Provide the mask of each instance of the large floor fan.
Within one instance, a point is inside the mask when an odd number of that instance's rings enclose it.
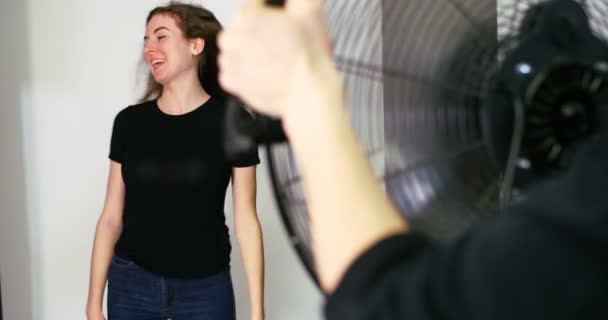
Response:
[[[504,206],[525,196],[525,189],[539,180],[567,169],[578,142],[593,135],[597,127],[596,110],[606,101],[608,69],[608,47],[604,41],[608,33],[608,0],[573,1],[475,0],[325,0],[337,64],[345,79],[348,108],[360,141],[364,146],[376,175],[384,182],[385,189],[415,229],[439,241],[446,241],[458,236],[479,219],[498,214]],[[243,129],[233,124],[228,130],[237,131],[268,146],[266,150],[275,196],[292,243],[313,279],[317,280],[311,246],[307,206],[296,163],[288,144],[267,133],[277,128],[276,122],[264,117],[257,117],[257,127]]]

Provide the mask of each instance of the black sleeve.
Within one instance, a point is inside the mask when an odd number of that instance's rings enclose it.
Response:
[[[119,163],[123,163],[125,154],[126,146],[126,142],[127,130],[128,126],[126,117],[127,109],[129,108],[125,108],[116,115],[114,120],[111,138],[109,158],[114,161]]]
[[[254,143],[247,146],[236,155],[234,156],[235,158],[231,160],[232,167],[247,167],[256,165],[260,163],[258,151],[258,145]],[[253,119],[252,115],[247,112],[244,108],[238,108],[238,112],[240,113],[240,121],[247,121],[253,123]]]
[[[603,306],[608,297],[608,202],[606,195],[608,184],[608,143],[603,143],[603,149],[598,145],[582,151],[575,167],[566,174],[533,189],[524,200],[496,218],[479,224],[458,240],[446,245],[434,244],[414,234],[392,237],[381,242],[357,259],[346,273],[335,292],[329,297],[324,309],[328,320],[437,319],[495,320],[500,319],[608,319],[608,311]]]
[[[232,166],[235,167],[247,167],[256,165],[260,163],[260,161],[258,153],[258,148],[256,144],[255,147],[250,148],[250,149],[243,153],[239,155],[238,155],[236,159],[232,161]]]

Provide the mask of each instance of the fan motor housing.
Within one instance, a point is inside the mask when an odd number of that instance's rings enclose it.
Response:
[[[598,125],[596,110],[606,103],[606,85],[608,66],[608,46],[593,34],[585,11],[577,2],[569,0],[555,0],[538,4],[527,12],[516,38],[517,45],[506,53],[481,114],[484,136],[499,167],[507,169],[508,165],[516,165],[513,187],[521,189],[549,175],[560,172],[569,167],[570,161],[578,143],[596,132]],[[523,114],[522,120],[516,120],[516,105],[521,107]],[[523,132],[519,138],[516,131],[517,121],[522,121]],[[517,152],[517,160],[513,163],[508,163],[512,152]],[[514,148],[513,139],[520,139],[516,145],[520,148]]]

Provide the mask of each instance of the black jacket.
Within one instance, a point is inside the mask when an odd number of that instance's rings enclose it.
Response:
[[[608,207],[608,133],[581,146],[577,154],[573,167],[565,173],[531,189],[525,200],[509,208],[506,213],[476,226],[457,241],[443,246],[432,243],[423,237],[412,234],[392,237],[381,242],[357,259],[347,272],[335,292],[328,299],[325,310],[328,320],[440,319],[469,320],[530,319],[608,319]]]

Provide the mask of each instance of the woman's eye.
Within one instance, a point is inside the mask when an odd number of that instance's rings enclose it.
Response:
[[[160,36],[159,35],[158,40],[161,40],[167,37],[163,35],[164,36]]]

